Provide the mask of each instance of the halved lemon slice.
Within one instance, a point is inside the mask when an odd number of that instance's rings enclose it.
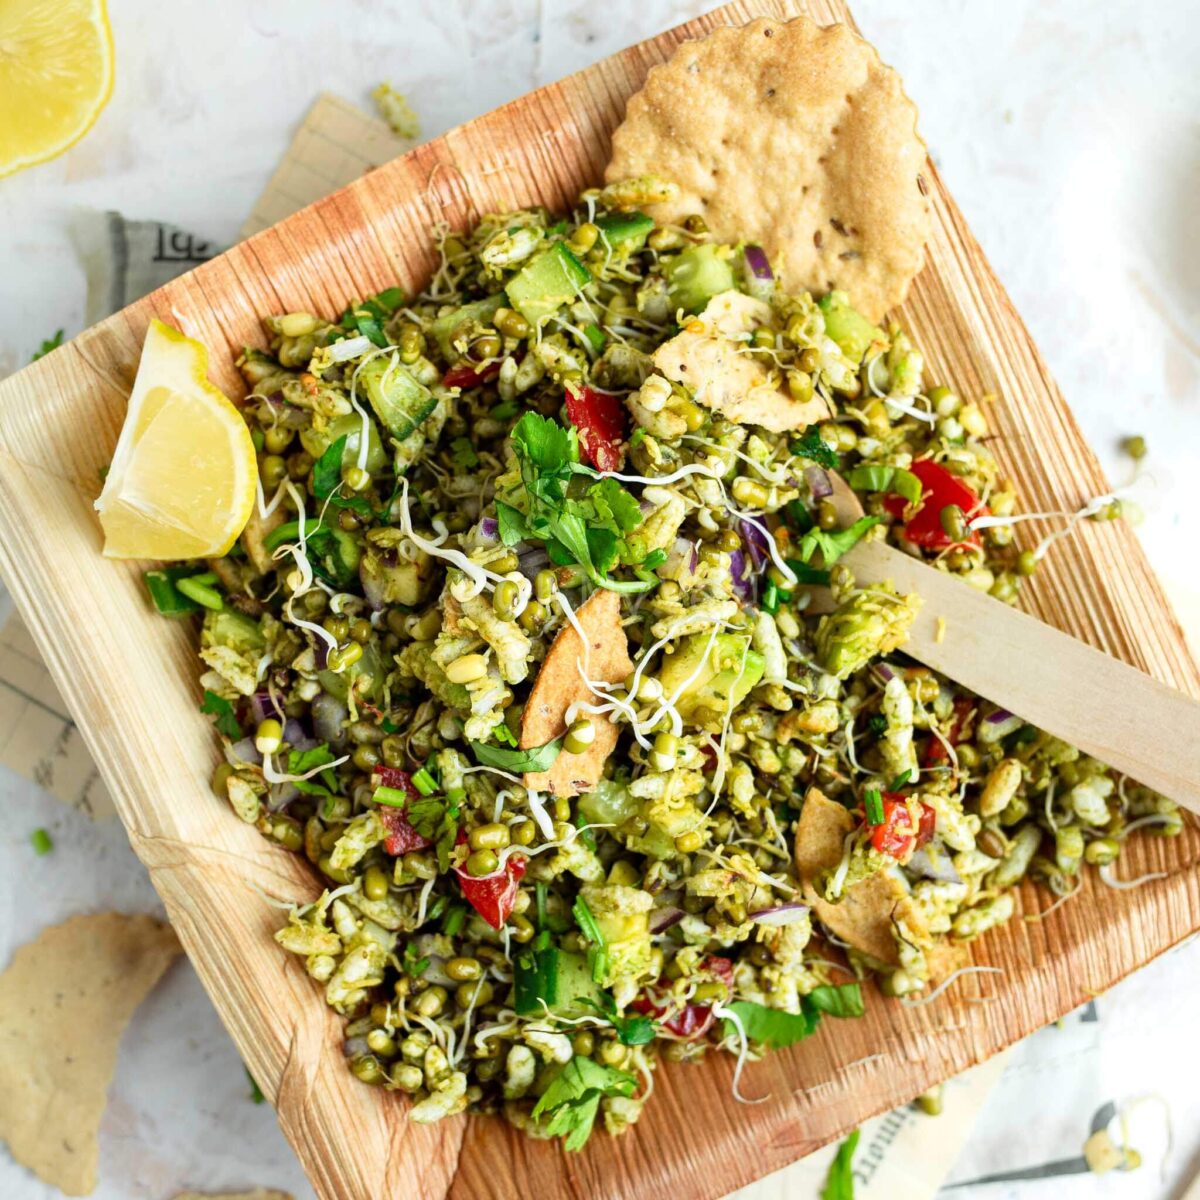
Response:
[[[184,559],[221,556],[229,550],[249,519],[256,496],[257,459],[248,427],[233,403],[207,379],[208,353],[202,344],[154,319],[148,329],[129,406],[102,493],[95,503],[105,535],[104,555],[115,558]]]
[[[3,0],[0,4],[0,177],[58,155],[79,140],[91,128],[111,94],[113,82],[113,45],[104,0]]]

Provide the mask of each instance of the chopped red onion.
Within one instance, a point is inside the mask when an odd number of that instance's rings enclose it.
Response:
[[[775,292],[775,279],[767,256],[762,247],[755,245],[746,245],[743,252],[744,275],[747,291],[756,299],[768,301]]]
[[[543,545],[537,544],[520,543],[515,547],[518,558],[518,569],[530,582],[534,582],[539,572],[550,566],[550,561]]]
[[[804,475],[810,489],[813,498],[817,500],[830,496],[833,492],[833,487],[827,472],[818,466],[810,465],[804,469]]]
[[[755,570],[761,570],[769,558],[767,535],[759,523],[745,520],[739,520],[738,525],[743,544],[749,553],[751,562]]]
[[[749,914],[749,920],[759,924],[771,926],[785,926],[803,919],[809,914],[809,907],[805,904],[791,903],[758,910]]]
[[[480,537],[485,541],[494,542],[498,537],[499,532],[498,525],[498,521],[494,518],[486,517],[480,522],[479,529]]]
[[[953,864],[952,858],[937,842],[929,842],[917,849],[907,861],[906,868],[910,872],[938,882],[959,884],[962,880]]]
[[[683,538],[676,538],[667,554],[666,562],[661,566],[665,576],[672,579],[680,579],[680,570],[686,565],[687,572],[694,572],[698,559],[695,547],[691,542]]]
[[[873,670],[885,683],[889,682],[895,677],[895,673],[886,662],[879,662],[874,665]]]
[[[746,554],[740,549],[731,553],[730,567],[732,586],[734,592],[740,601],[751,604],[755,602],[755,576],[751,570]]]
[[[245,764],[262,765],[263,757],[256,747],[254,738],[246,737],[234,743],[227,745],[224,752],[227,760],[231,766],[237,767]]]
[[[287,806],[300,796],[300,792],[293,782],[284,782],[286,783],[272,785],[268,790],[267,799],[267,808],[273,812],[279,812],[287,808]]]
[[[670,906],[662,906],[652,910],[649,919],[649,929],[651,933],[660,933],[679,923],[685,915],[682,909]]]
[[[272,698],[269,692],[264,690],[256,692],[251,699],[250,706],[252,716],[256,727],[266,719],[275,719],[280,721],[284,719],[283,711]]]
[[[744,248],[744,257],[748,270],[757,279],[774,281],[774,276],[766,254],[761,246],[747,244]]]
[[[302,751],[314,748],[318,744],[316,740],[310,736],[299,720],[290,717],[283,723],[283,739],[291,748]]]
[[[384,598],[384,580],[378,575],[363,570],[360,575],[364,596],[373,611],[381,611],[386,605]],[[318,644],[317,651],[318,657],[322,652],[322,646],[327,651],[326,644],[323,639]],[[318,663],[319,669],[323,669],[323,665]]]
[[[985,723],[994,725],[1012,720],[1015,715],[1002,708],[998,708],[985,718]]]

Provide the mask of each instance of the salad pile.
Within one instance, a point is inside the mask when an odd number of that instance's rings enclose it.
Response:
[[[1015,491],[988,450],[987,404],[925,383],[922,355],[900,328],[871,325],[842,293],[783,295],[760,248],[715,244],[699,217],[660,227],[640,210],[672,189],[645,177],[585,193],[567,218],[532,209],[487,216],[469,234],[437,230],[438,267],[420,296],[389,288],[328,320],[297,312],[265,319],[269,349],[244,351],[245,417],[258,451],[259,501],[228,556],[148,573],[153,600],[164,613],[202,612],[203,697],[225,746],[212,784],[240,818],[311,864],[324,889],[315,902],[291,905],[278,935],[344,1018],[346,1064],[363,1083],[410,1094],[418,1122],[479,1108],[579,1149],[598,1123],[619,1134],[650,1095],[657,1056],[689,1061],[720,1049],[744,1062],[812,1035],[823,1020],[860,1017],[871,976],[886,996],[925,999],[963,970],[962,946],[1015,914],[1014,885],[1029,876],[1068,898],[1091,863],[1109,880],[1127,834],[1179,832],[1176,806],[905,658],[902,647],[920,598],[857,584],[841,557],[861,538],[882,538],[1008,603],[1046,550],[1014,546]]]

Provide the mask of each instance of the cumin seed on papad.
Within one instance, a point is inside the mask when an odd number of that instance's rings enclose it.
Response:
[[[642,89],[629,100],[624,121],[614,133],[607,181],[652,174],[676,183],[678,194],[646,210],[659,221],[674,222],[698,213],[718,240],[762,244],[785,291],[824,293],[837,287],[852,295],[856,308],[874,322],[905,297],[909,284],[922,267],[932,216],[921,179],[927,151],[916,129],[916,110],[895,71],[883,64],[872,47],[844,26],[821,27],[800,17],[784,24],[765,18],[682,44],[667,62],[651,70]]]
[[[617,683],[625,678],[633,668],[620,615],[620,598],[614,591],[598,590],[575,611],[576,621],[587,637],[586,647],[572,624],[566,624],[556,636],[539,671],[522,714],[520,747],[524,749],[540,746],[566,733],[565,712],[576,702],[593,703],[597,700],[580,675],[581,667],[589,680]],[[562,750],[548,771],[526,773],[524,781],[526,788],[569,797],[589,790],[601,777],[606,760],[617,745],[618,729],[608,718],[595,717],[595,741],[582,755]]]

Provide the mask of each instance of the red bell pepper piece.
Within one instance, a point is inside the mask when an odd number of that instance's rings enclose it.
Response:
[[[621,461],[621,447],[625,439],[625,412],[619,397],[583,386],[576,389],[569,386],[566,390],[566,412],[571,423],[577,428],[582,456],[600,472],[617,471]]]
[[[463,896],[487,923],[496,929],[500,929],[512,913],[519,890],[519,882],[525,873],[527,860],[523,857],[514,856],[507,859],[501,869],[488,876],[476,877],[460,868],[455,868]]]
[[[932,807],[923,804],[919,824],[916,843],[918,847],[925,845],[935,834],[937,816],[936,812]]]
[[[933,834],[933,823],[927,821],[926,812],[934,812],[923,805],[919,823],[916,828],[904,796],[897,793],[884,792],[882,796],[884,819],[882,823],[871,827],[871,843],[875,850],[901,860],[907,857],[922,841],[922,834],[927,829],[924,840]]]
[[[405,791],[411,800],[419,798],[420,793],[412,782],[411,774],[404,770],[380,764],[372,769],[371,783],[373,787],[385,786]]]
[[[941,526],[941,510],[951,504],[960,507],[968,520],[991,512],[963,480],[931,460],[916,460],[908,468],[919,480],[922,486],[920,506],[904,526],[903,535],[906,540],[924,549],[940,551],[957,544],[980,545],[979,535],[973,531],[961,542],[955,543]],[[886,510],[897,519],[904,519],[907,503],[901,495],[888,494],[882,499]]]
[[[495,377],[499,372],[501,364],[498,360],[477,368],[465,362],[460,363],[450,368],[443,377],[442,382],[443,386],[465,389],[477,386]]]
[[[406,817],[407,805],[403,808],[392,805],[379,805],[378,815],[389,832],[383,844],[386,853],[397,856],[416,850],[427,848],[432,842],[419,833]],[[372,772],[372,786],[384,786],[404,791],[410,803],[420,797],[420,793],[413,783],[408,772],[395,768],[379,765]]]
[[[381,820],[389,832],[383,843],[386,853],[397,856],[428,847],[433,843],[421,834],[408,821],[403,810],[392,806],[380,806],[379,811]]]
[[[651,1016],[660,1021],[662,1029],[681,1040],[692,1040],[704,1036],[713,1025],[715,1018],[711,1004],[689,1002],[664,1020],[662,1016],[670,1010],[670,1005],[661,1005],[649,996],[644,995],[633,1001],[630,1006],[634,1011]],[[725,984],[729,998],[733,993],[733,962],[721,956],[710,956],[701,963],[700,971],[710,974],[717,980]]]

